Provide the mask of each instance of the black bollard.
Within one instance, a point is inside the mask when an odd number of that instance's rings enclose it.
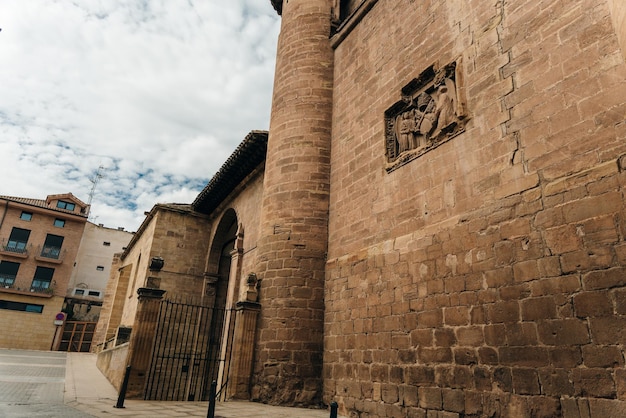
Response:
[[[117,404],[113,407],[118,408],[125,408],[124,406],[124,402],[126,394],[129,378],[130,377],[131,365],[127,366],[122,386],[120,390],[117,402]]]
[[[217,383],[218,382],[214,381],[211,383],[209,395],[209,407],[208,409],[207,418],[215,418],[215,409],[216,399]]]
[[[330,405],[330,418],[337,418],[338,414],[338,406],[337,402],[333,401]]]

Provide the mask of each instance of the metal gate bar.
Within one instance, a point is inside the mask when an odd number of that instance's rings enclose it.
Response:
[[[219,309],[188,301],[163,300],[160,306],[152,356],[146,384],[146,390],[144,396],[145,400],[173,400],[177,401],[198,400],[208,400],[210,381],[217,379],[221,364],[228,364],[220,355],[222,335],[224,327],[225,309]],[[228,376],[228,370],[224,370],[224,376]],[[229,345],[232,336],[228,335]]]

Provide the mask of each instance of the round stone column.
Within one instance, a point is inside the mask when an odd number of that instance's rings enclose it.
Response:
[[[330,46],[331,0],[271,0],[283,18],[279,36],[270,129],[266,162],[261,219],[262,232],[258,247],[258,275],[261,280],[259,299],[261,307],[252,392],[253,398],[274,404],[307,405],[321,403],[322,388],[323,322],[324,305],[323,301],[329,196],[333,63],[333,52]]]

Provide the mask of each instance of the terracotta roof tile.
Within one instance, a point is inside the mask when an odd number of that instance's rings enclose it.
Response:
[[[38,207],[63,213],[71,214],[84,217],[89,216],[85,213],[79,213],[63,209],[48,205],[47,200],[36,199],[19,197],[12,196],[0,195],[0,200],[5,200],[18,203],[24,204],[30,206]]]

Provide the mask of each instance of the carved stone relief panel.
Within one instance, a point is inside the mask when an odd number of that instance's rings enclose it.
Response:
[[[385,111],[385,140],[387,163],[386,170],[390,172],[433,149],[464,131],[467,117],[460,86],[462,82],[457,61],[438,68],[435,64],[429,67],[402,89],[402,99]]]

